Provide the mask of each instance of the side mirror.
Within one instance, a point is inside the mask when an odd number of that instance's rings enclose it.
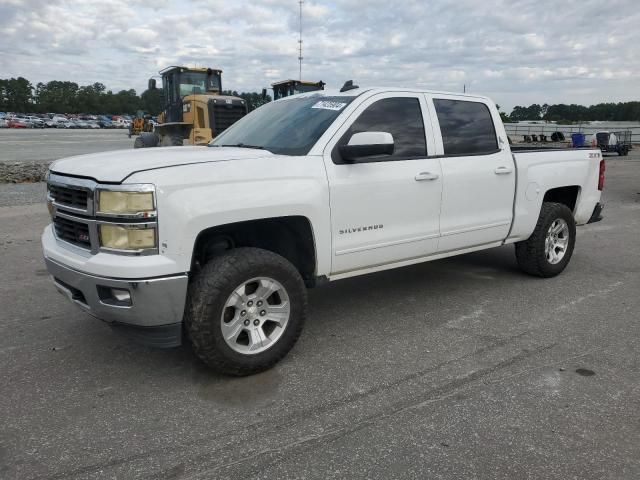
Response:
[[[387,132],[360,132],[351,136],[347,145],[343,145],[339,147],[340,154],[344,160],[354,162],[366,157],[385,155],[392,155],[394,151],[394,140],[392,135]]]
[[[148,80],[148,90],[155,90],[156,88],[156,80],[152,78]]]

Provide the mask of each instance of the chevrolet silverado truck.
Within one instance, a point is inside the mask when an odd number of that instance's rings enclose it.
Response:
[[[394,88],[360,88],[346,85],[342,90],[304,93],[266,104],[239,121],[206,146],[108,152],[63,159],[52,164],[48,177],[48,206],[53,220],[41,236],[45,261],[57,289],[88,314],[124,328],[149,344],[167,348],[189,341],[196,355],[210,367],[226,374],[247,375],[270,368],[290,351],[301,333],[307,312],[307,288],[346,278],[514,243],[516,262],[526,274],[552,278],[566,268],[575,246],[576,226],[599,220],[605,165],[598,149],[512,150],[494,102],[480,96]]]

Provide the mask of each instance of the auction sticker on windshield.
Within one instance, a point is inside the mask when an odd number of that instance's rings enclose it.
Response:
[[[319,109],[324,109],[338,111],[345,107],[348,103],[344,103],[332,101],[319,101],[310,108]]]

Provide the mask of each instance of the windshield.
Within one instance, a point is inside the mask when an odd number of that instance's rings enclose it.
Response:
[[[314,95],[308,97],[292,98],[266,104],[250,113],[221,134],[212,142],[209,146],[235,146],[249,148],[261,148],[277,154],[292,155],[305,155],[342,111],[355,97],[340,96],[336,97]]]
[[[203,72],[202,73],[188,72],[184,72],[180,74],[180,79],[179,92],[181,97],[193,94],[201,94],[213,90],[220,91],[220,81],[218,76],[214,74],[210,75],[210,76]]]

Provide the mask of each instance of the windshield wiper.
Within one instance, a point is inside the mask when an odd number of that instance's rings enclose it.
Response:
[[[219,146],[226,147],[235,147],[242,148],[259,149],[266,150],[266,148],[262,146],[243,144],[245,143],[240,143],[236,144],[224,144]]]

